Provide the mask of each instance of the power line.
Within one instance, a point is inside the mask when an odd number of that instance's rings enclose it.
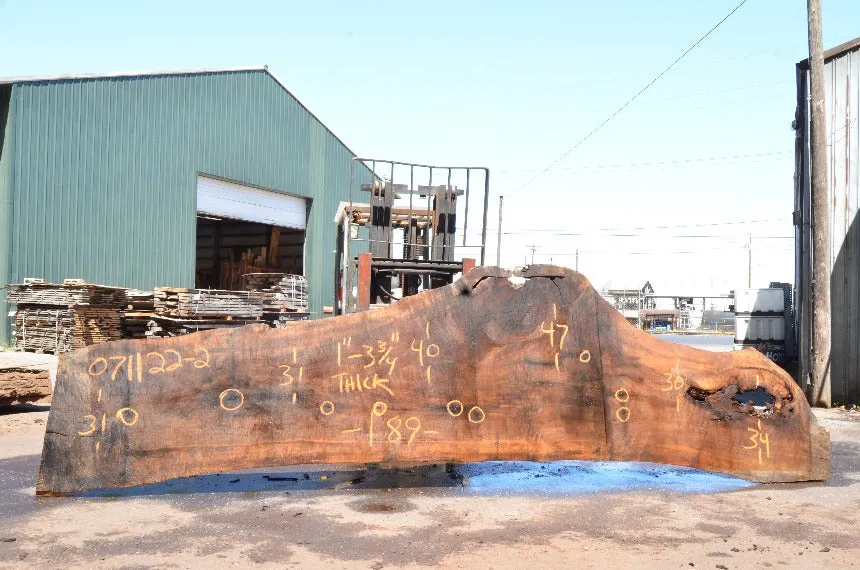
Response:
[[[681,100],[693,98],[701,98],[713,95],[722,94],[759,88],[790,83],[794,84],[797,80],[791,79],[737,87],[732,88],[695,93],[690,93],[668,97],[653,99],[640,100],[639,104],[647,104]]]
[[[589,165],[585,165],[576,167],[566,167],[558,168],[555,170],[568,171],[573,171],[622,168],[634,168],[677,165],[684,164],[702,163],[733,160],[793,155],[795,151],[777,151],[773,152],[766,152],[708,157],[701,157],[667,160],[645,162]],[[534,172],[534,169],[513,170],[511,169],[502,169],[497,172],[514,173],[523,173]]]
[[[571,232],[559,231],[551,233],[544,233],[544,235],[553,236],[563,236],[594,237],[598,238],[607,237],[640,238],[644,237],[653,238],[680,238],[685,239],[696,238],[719,239],[731,239],[739,237],[738,235],[727,235],[677,234],[650,235],[642,233],[605,233],[583,232]],[[534,233],[538,230],[521,230],[519,231],[513,231],[503,232],[503,235],[529,235]],[[757,239],[795,239],[795,236],[762,236],[752,235]]]
[[[776,218],[751,220],[729,221],[705,223],[668,225],[660,226],[624,228],[601,228],[600,231],[614,231],[626,229],[631,230],[662,229],[667,229],[693,227],[709,227],[725,225],[737,225],[757,223],[767,223],[785,221],[791,219],[790,217],[785,217],[781,218]]]
[[[693,99],[703,99],[713,95],[756,89],[796,82],[792,79],[726,89],[715,90],[650,99],[639,99],[635,105],[650,105],[669,102]],[[565,112],[554,114],[553,119],[585,114],[591,115],[603,112],[606,107],[593,107],[589,108],[578,107],[569,109]],[[785,96],[790,93],[784,89],[778,92],[734,101],[720,101],[706,106],[717,107],[742,102]],[[700,107],[680,107],[674,104],[673,109],[688,110],[698,109]]]
[[[565,229],[539,228],[528,228],[514,229],[502,233],[511,235],[532,234],[543,234],[549,236],[556,234],[565,235],[575,235],[601,237],[607,236],[612,238],[612,234],[605,234],[597,232],[625,232],[670,229],[713,227],[739,225],[745,225],[761,223],[788,222],[792,217],[782,217],[784,218],[714,222],[710,223],[682,224],[655,226],[598,228],[589,232],[575,233]],[[671,237],[664,234],[637,234],[638,237],[644,236],[651,237]],[[466,232],[470,236],[480,236],[481,232]],[[774,236],[780,239],[794,238],[792,236]],[[721,237],[737,237],[737,233],[733,236],[718,236]],[[464,233],[458,232],[458,236],[462,237]],[[764,238],[768,236],[759,236]]]
[[[702,255],[704,250],[699,249],[675,250],[648,250],[632,251],[601,249],[579,249],[579,254],[588,253],[593,253],[610,254],[619,256],[630,255],[674,255],[679,254]],[[568,252],[553,252],[540,254],[541,258],[554,257],[573,257],[578,254],[574,251]],[[744,252],[746,249],[745,244],[737,247],[717,248],[708,248],[707,251],[721,251]],[[776,250],[770,249],[767,251],[783,251],[787,253],[793,251],[793,248],[783,248]]]
[[[730,17],[745,4],[748,0],[742,0],[737,6],[711,28],[692,45],[688,48],[667,67],[650,81],[634,95],[623,104],[600,124],[582,138],[572,147],[560,157],[551,163],[539,173],[527,182],[508,194],[516,193],[532,183],[543,174],[547,172],[563,160],[612,120],[645,92],[668,72],[687,55],[708,37]]]
[[[711,227],[733,225],[742,225],[758,223],[762,223],[783,222],[792,219],[789,217],[777,218],[750,220],[727,221],[706,223],[682,224],[655,226],[625,227],[598,228],[592,231],[599,232],[626,231],[668,229],[706,227]],[[536,232],[545,232],[549,233],[556,232],[566,232],[566,229],[539,229],[510,230],[513,232],[527,231]]]
[[[687,107],[679,108],[679,110],[688,111],[693,111],[710,108],[734,106],[746,103],[778,98],[782,97],[793,101],[796,97],[787,91],[764,96],[748,98],[736,100],[724,101],[716,102],[694,107]]]

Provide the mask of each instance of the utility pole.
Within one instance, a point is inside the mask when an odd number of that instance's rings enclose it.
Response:
[[[828,203],[826,142],[825,134],[824,67],[822,39],[821,0],[807,0],[808,14],[808,38],[809,46],[811,133],[810,142],[811,164],[812,246],[812,341],[811,384],[808,396],[810,404],[831,407],[831,385],[830,368],[831,334],[830,271],[831,262],[830,243],[830,225]]]
[[[534,265],[534,257],[537,246],[533,245],[526,245],[527,249],[530,249],[531,253],[531,264]]]
[[[578,273],[579,269],[579,249],[576,249],[575,262],[575,269]]]
[[[751,282],[752,272],[752,250],[751,246],[752,240],[752,235],[748,233],[748,240],[747,244],[748,254],[748,288],[752,288]]]
[[[497,249],[497,266],[501,267],[500,258],[501,250],[502,228],[502,220],[503,200],[503,196],[499,195],[499,213],[498,226]]]

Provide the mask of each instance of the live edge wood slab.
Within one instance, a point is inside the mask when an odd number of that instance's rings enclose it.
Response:
[[[476,268],[453,285],[407,298],[386,309],[301,323],[281,330],[258,326],[216,330],[169,339],[110,342],[69,353],[61,357],[36,493],[53,495],[135,485],[225,470],[305,463],[397,463],[583,459],[659,462],[715,471],[763,482],[817,480],[829,477],[829,435],[816,421],[800,389],[785,372],[754,350],[715,354],[661,341],[629,325],[578,273],[552,266],[533,266],[516,275],[496,268]],[[763,407],[745,403],[748,393],[768,394],[773,402]]]

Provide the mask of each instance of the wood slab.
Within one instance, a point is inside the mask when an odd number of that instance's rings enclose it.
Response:
[[[631,326],[576,272],[551,266],[534,266],[517,275],[492,267],[476,268],[455,284],[404,299],[385,309],[301,323],[280,330],[255,325],[160,340],[129,340],[97,345],[61,357],[36,493],[65,494],[99,488],[122,487],[226,470],[306,463],[397,463],[583,459],[661,462],[726,473],[757,481],[823,480],[829,476],[829,436],[817,423],[800,389],[785,372],[754,350],[718,354],[663,342]],[[744,403],[752,390],[769,394],[773,403],[758,407]]]
[[[5,406],[35,402],[51,396],[51,384],[48,370],[40,369],[10,367],[0,369],[0,406]]]

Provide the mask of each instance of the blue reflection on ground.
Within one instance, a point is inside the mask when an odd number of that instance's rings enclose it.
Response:
[[[701,494],[731,491],[751,487],[754,483],[728,476],[689,468],[649,463],[576,461],[570,460],[550,462],[494,461],[456,465],[453,470],[447,470],[443,464],[391,469],[328,469],[324,466],[297,466],[275,469],[258,469],[239,472],[205,475],[120,489],[102,489],[77,495],[87,497],[103,497],[215,493],[231,493],[301,491],[326,491],[382,489],[454,489],[465,494],[524,495],[536,494],[569,495],[639,491],[666,491]]]
[[[701,471],[696,469],[648,463],[620,462],[558,461],[545,463],[529,462],[488,462],[459,465],[456,470],[466,478],[468,488],[476,492],[537,493],[573,495],[625,491],[661,490],[688,493],[710,493],[730,491],[754,486],[755,483],[725,475]]]

